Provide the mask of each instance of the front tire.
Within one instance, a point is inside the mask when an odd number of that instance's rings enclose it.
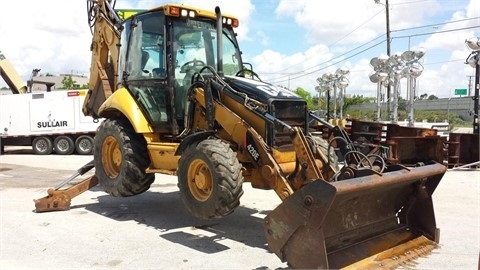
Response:
[[[179,162],[178,181],[181,197],[186,207],[190,212],[194,216],[201,219],[209,219],[220,218],[233,212],[240,202],[240,198],[243,194],[242,184],[244,180],[241,170],[241,166],[235,154],[228,144],[218,139],[207,139],[196,145],[191,145],[183,152]]]
[[[106,119],[100,125],[94,138],[94,156],[95,170],[100,184],[108,194],[119,197],[124,197],[136,195],[144,192],[149,189],[155,178],[154,174],[145,172],[150,162],[145,139],[140,135],[135,132],[129,122],[123,119]]]

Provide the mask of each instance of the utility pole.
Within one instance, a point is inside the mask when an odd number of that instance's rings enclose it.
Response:
[[[391,44],[390,29],[390,25],[389,6],[389,1],[385,0],[385,4],[386,18],[386,36],[387,52],[387,56],[390,57],[391,55]],[[392,88],[390,84],[388,84],[387,89],[387,110],[390,114],[390,100]],[[376,4],[379,4],[384,5],[379,1],[381,0],[374,0]]]
[[[391,55],[391,46],[390,27],[389,8],[389,4],[388,0],[386,0],[385,6],[386,8],[386,24],[387,52],[387,56],[390,57]],[[388,110],[390,113],[391,107],[391,100],[390,100],[392,92],[392,87],[390,83],[388,84],[387,97],[388,102],[387,105]]]
[[[480,134],[479,129],[479,105],[480,85],[480,78],[479,80],[480,74],[480,64],[479,62],[475,68],[475,92],[474,97],[471,98],[474,100],[473,122],[473,133],[476,134]],[[479,54],[477,51],[477,61],[480,62],[479,58]]]
[[[390,28],[389,10],[389,4],[388,0],[386,0],[386,5],[385,3],[386,11],[386,32],[387,38],[387,55],[390,56],[391,54],[391,45]]]

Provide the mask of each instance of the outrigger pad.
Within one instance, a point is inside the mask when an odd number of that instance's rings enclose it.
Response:
[[[35,207],[35,212],[40,213],[40,212],[61,211],[65,211],[70,209],[71,199],[69,196],[62,191],[59,191],[52,189],[47,190],[48,196],[38,199],[34,199]]]
[[[264,221],[265,233],[269,247],[282,261],[287,261],[290,267],[306,269],[321,268],[325,269],[346,267],[387,250],[405,250],[402,246],[421,236],[438,243],[439,231],[436,226],[432,198],[432,194],[446,171],[446,167],[438,162],[423,166],[409,168],[399,165],[389,166],[383,174],[373,173],[365,176],[329,183],[322,180],[313,181],[297,191],[269,214]]]

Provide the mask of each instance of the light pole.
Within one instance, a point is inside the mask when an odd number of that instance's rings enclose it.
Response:
[[[480,38],[476,37],[465,41],[468,48],[472,51],[466,60],[466,64],[468,64],[475,69],[475,82],[474,97],[472,97],[474,101],[473,122],[473,134],[479,134],[479,100],[480,78],[479,80],[480,74]]]
[[[347,87],[349,82],[347,77],[346,77],[349,72],[349,70],[345,68],[338,68],[335,73],[325,73],[320,77],[316,79],[319,84],[319,88],[326,92],[326,101],[327,105],[326,110],[327,121],[331,119],[330,110],[330,91],[333,90],[333,119],[337,120],[337,101],[340,108],[340,118],[343,118],[343,108],[345,88]],[[337,89],[341,90],[340,91],[337,96]]]
[[[390,57],[384,55],[370,59],[370,64],[375,70],[369,75],[370,81],[377,84],[377,109],[375,121],[380,121],[380,116],[381,86],[389,87],[393,84],[394,88],[392,100],[388,99],[387,100],[389,116],[391,122],[396,124],[398,121],[398,100],[400,85],[400,80],[406,76],[408,79],[407,90],[409,97],[409,104],[408,102],[409,111],[408,115],[409,121],[409,126],[413,126],[413,105],[415,93],[416,78],[422,74],[423,66],[417,61],[425,54],[425,50],[423,48],[417,51],[407,51],[403,53],[397,53]]]
[[[387,66],[388,56],[382,55],[381,56],[372,58],[370,61],[370,65],[375,69],[369,76],[371,82],[377,84],[376,103],[376,113],[374,121],[381,121],[381,112],[382,90],[382,86],[388,87],[388,73],[389,71]]]
[[[319,83],[320,89],[326,93],[326,119],[327,121],[331,119],[330,110],[330,90],[334,90],[333,83],[333,74],[331,73],[326,73],[321,76],[317,78],[317,82]]]
[[[423,71],[423,67],[419,61],[424,55],[426,51],[422,48],[418,49],[420,50],[414,51],[409,50],[403,53],[402,53],[401,57],[404,62],[404,69],[403,73],[407,76],[407,86],[408,104],[407,109],[408,107],[408,126],[413,127],[415,119],[414,118],[414,109],[413,105],[415,100],[416,86],[416,79],[420,76]]]
[[[339,119],[342,120],[343,118],[343,110],[346,88],[348,86],[349,82],[348,78],[346,76],[349,72],[349,70],[344,68],[341,68],[337,69],[336,74],[337,79],[335,83],[338,87],[340,89],[339,94],[339,108],[340,106],[339,113]]]

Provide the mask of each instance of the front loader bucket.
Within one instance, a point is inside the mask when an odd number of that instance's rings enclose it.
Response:
[[[320,180],[314,181],[302,187],[270,213],[264,220],[265,233],[269,247],[282,261],[286,261],[291,267],[304,269],[323,268],[382,268],[393,263],[400,264],[411,259],[416,254],[422,254],[433,248],[439,240],[439,231],[436,226],[432,198],[432,194],[446,171],[446,166],[437,163],[409,169],[401,165],[392,165],[384,174],[376,174],[330,183]]]

